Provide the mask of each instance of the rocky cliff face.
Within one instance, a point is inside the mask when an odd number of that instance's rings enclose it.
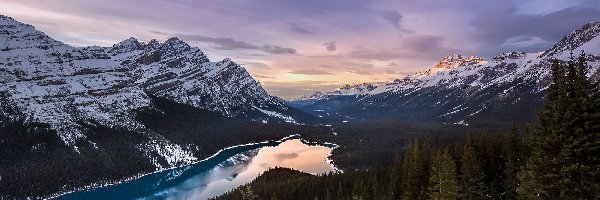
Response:
[[[26,123],[44,123],[57,133],[67,145],[73,145],[76,140],[86,138],[81,123],[98,123],[104,126],[123,128],[136,131],[143,130],[144,126],[136,121],[133,110],[152,106],[150,95],[220,113],[229,117],[251,117],[251,120],[278,119],[273,113],[281,114],[288,109],[282,102],[266,93],[259,83],[252,78],[244,68],[229,59],[211,63],[202,51],[176,38],[172,38],[162,43],[153,40],[146,44],[130,38],[110,47],[93,47],[75,48],[55,40],[31,26],[16,21],[9,17],[0,16],[0,92],[0,123],[22,120]]]

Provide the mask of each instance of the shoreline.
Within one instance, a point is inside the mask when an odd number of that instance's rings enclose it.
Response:
[[[48,197],[44,197],[43,199],[56,199],[66,195],[79,192],[90,191],[103,188],[114,186],[136,180],[148,176],[153,175],[169,170],[184,169],[188,169],[194,165],[207,161],[218,156],[224,152],[230,150],[241,147],[245,147],[257,145],[277,145],[283,142],[293,139],[300,139],[304,143],[308,145],[321,145],[334,149],[339,146],[333,143],[325,142],[320,143],[318,142],[311,142],[304,140],[300,134],[293,134],[284,137],[278,140],[266,140],[258,142],[249,143],[226,147],[221,149],[212,155],[201,160],[196,161],[180,166],[175,166],[154,171],[147,173],[140,173],[131,177],[126,178],[121,180],[114,181],[106,183],[96,183],[85,186],[69,191],[56,193]],[[326,157],[327,164],[328,162],[336,172],[343,172],[333,165],[333,161],[330,159],[331,153]]]

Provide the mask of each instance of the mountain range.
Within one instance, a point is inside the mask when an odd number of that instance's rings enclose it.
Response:
[[[73,47],[52,38],[30,25],[19,22],[7,16],[0,16],[0,147],[0,188],[7,189],[18,197],[45,197],[49,195],[117,181],[162,169],[189,164],[205,158],[225,147],[271,139],[279,139],[293,133],[277,130],[279,124],[302,124],[301,119],[311,119],[310,115],[285,105],[278,97],[270,96],[257,81],[241,66],[230,59],[213,62],[200,50],[175,37],[162,42],[155,40],[145,43],[133,38],[126,39],[110,47]]]
[[[289,104],[309,112],[324,116],[333,116],[347,120],[363,120],[387,118],[396,118],[404,120],[427,121],[434,121],[447,123],[468,124],[473,122],[506,121],[531,121],[535,118],[536,108],[540,108],[544,102],[545,91],[551,83],[550,71],[549,67],[551,60],[556,59],[566,62],[573,52],[575,57],[584,51],[588,60],[588,76],[595,80],[600,78],[600,21],[587,24],[566,36],[551,48],[545,51],[536,53],[516,52],[503,53],[488,60],[475,56],[465,56],[458,54],[451,54],[443,58],[432,68],[386,83],[368,83],[345,85],[328,92],[317,92],[313,95],[290,101]]]
[[[0,124],[23,119],[25,123],[47,123],[62,139],[68,145],[73,145],[75,141],[86,137],[80,123],[94,122],[105,126],[124,128],[130,130],[141,130],[145,127],[135,120],[132,111],[146,107],[152,107],[152,96],[216,112],[228,117],[240,117],[258,121],[276,120],[294,122],[294,119],[281,113],[288,112],[288,108],[279,99],[269,95],[248,73],[244,68],[229,59],[212,63],[201,50],[191,46],[177,38],[171,38],[161,43],[154,39],[146,44],[133,38],[129,38],[110,47],[88,47],[76,48],[55,40],[31,26],[16,21],[7,16],[0,16],[0,45],[1,49],[0,60],[0,92]]]
[[[482,122],[533,121],[537,109],[545,102],[545,90],[551,84],[549,65],[552,59],[567,61],[573,52],[585,51],[589,64],[588,76],[595,80],[600,78],[600,22],[589,23],[565,37],[550,49],[536,53],[514,52],[503,53],[488,60],[476,56],[448,55],[431,68],[390,82],[352,84],[342,86],[333,91],[317,92],[313,95],[287,102],[268,94],[258,82],[241,66],[230,59],[210,61],[203,51],[177,38],[171,38],[163,42],[152,40],[146,43],[130,38],[108,47],[74,47],[56,40],[28,25],[6,16],[0,16],[0,147],[0,190],[0,198],[44,198],[67,192],[114,183],[167,168],[187,165],[210,156],[226,147],[252,142],[278,139],[294,133],[322,135],[338,137],[330,126],[304,126],[310,124],[374,120],[392,118],[408,121],[426,121],[465,125]]]

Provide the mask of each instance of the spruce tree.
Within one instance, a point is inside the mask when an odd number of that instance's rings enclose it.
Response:
[[[380,187],[379,180],[377,176],[378,175],[373,175],[370,180],[370,188],[369,195],[365,196],[373,199],[381,199],[381,192],[382,194]]]
[[[396,151],[392,168],[390,174],[389,190],[388,199],[394,200],[398,200],[401,199],[402,191],[402,183],[401,185],[403,171],[402,158],[400,150],[396,150]]]
[[[436,200],[450,200],[459,198],[459,188],[456,175],[456,164],[454,160],[448,151],[449,150],[437,151],[433,157],[430,172],[429,181],[428,198]]]
[[[521,167],[523,150],[521,142],[519,136],[518,127],[514,121],[512,127],[508,134],[504,138],[502,155],[504,159],[504,169],[503,184],[504,192],[503,197],[506,199],[517,199],[516,189],[519,183],[517,177],[517,172],[520,165]]]
[[[415,139],[414,143],[410,143],[405,155],[405,172],[403,178],[402,199],[410,199],[408,200],[422,199],[426,198],[424,193],[425,189],[426,182],[426,178],[424,175],[424,171],[422,163],[421,153],[419,141]]]
[[[600,189],[600,160],[598,156],[600,152],[600,140],[598,128],[600,124],[598,117],[598,104],[594,104],[593,93],[594,88],[587,77],[585,55],[581,55],[577,61],[572,58],[565,67],[569,70],[565,75],[564,67],[555,60],[551,66],[553,82],[548,89],[547,94],[548,103],[539,115],[540,124],[529,140],[529,144],[532,148],[532,153],[523,169],[519,174],[519,178],[522,183],[518,189],[520,197],[526,199],[550,199],[554,198],[569,199],[593,199],[598,197]]]
[[[248,185],[241,191],[242,195],[242,199],[245,200],[257,200],[259,197],[255,194],[254,193],[250,186]]]
[[[467,135],[463,150],[463,153],[461,163],[461,176],[462,188],[461,186],[462,199],[483,199],[488,198],[485,191],[484,178],[484,174],[481,168],[481,165],[478,159],[477,159],[472,137],[470,131]]]
[[[271,197],[270,199],[273,200],[278,200],[277,194],[274,192],[272,192]]]

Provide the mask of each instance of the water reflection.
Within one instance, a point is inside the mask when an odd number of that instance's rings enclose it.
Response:
[[[145,199],[205,199],[219,195],[239,186],[249,182],[256,178],[257,176],[270,168],[279,167],[284,167],[291,168],[313,174],[317,174],[329,172],[335,170],[326,161],[327,155],[331,152],[331,148],[320,146],[312,146],[304,144],[298,139],[292,139],[284,142],[274,147],[264,147],[248,151],[235,155],[211,169],[187,179],[181,183],[172,187],[160,191]]]

